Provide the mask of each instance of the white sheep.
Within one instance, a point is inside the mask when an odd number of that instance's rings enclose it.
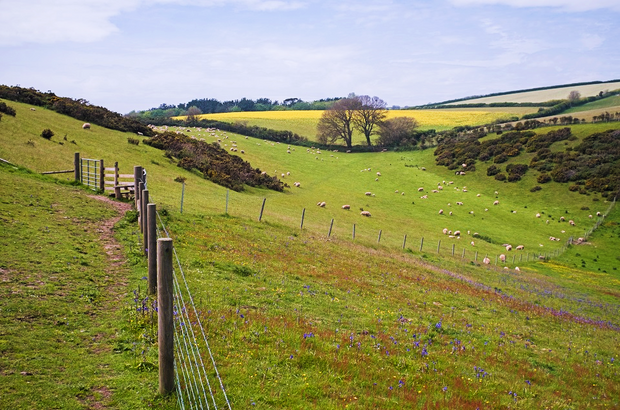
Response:
[[[367,196],[371,196],[372,194],[372,192],[365,192],[366,197]]]
[[[569,224],[572,226],[575,226],[575,222],[573,220],[569,220]]]
[[[300,182],[294,182],[294,186],[299,187],[300,187]]]
[[[371,215],[372,214],[368,211],[362,211],[361,214],[363,216],[370,217]]]
[[[423,187],[419,187],[418,190],[418,192],[421,192],[425,189]]]
[[[488,265],[489,263],[490,265],[490,259],[487,257],[486,256],[483,260],[483,263]]]
[[[495,201],[494,201],[493,205],[499,205],[499,201],[497,200]]]
[[[342,209],[348,210],[350,209],[350,205],[344,205],[343,204]]]
[[[444,233],[442,234],[446,234],[444,235],[448,234],[448,229],[446,228],[444,228],[442,232]]]
[[[455,232],[454,230],[454,235],[456,236],[460,236],[461,234],[460,230],[456,230]]]
[[[505,263],[506,260],[506,256],[504,254],[500,254],[499,256],[499,260],[503,263]]]
[[[442,210],[444,209],[440,209],[438,213],[440,214],[438,215],[442,215],[444,211]]]
[[[536,215],[536,218],[540,218],[541,216],[540,212],[539,214],[538,212]]]
[[[524,249],[524,245],[518,245],[516,248],[516,250],[522,250]]]
[[[507,245],[506,248],[507,251],[511,251],[512,249],[512,245]]]
[[[379,172],[376,173],[377,176],[381,176],[381,173]]]

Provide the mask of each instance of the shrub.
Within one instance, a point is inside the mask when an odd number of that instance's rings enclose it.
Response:
[[[588,210],[591,209],[587,206],[583,206],[579,209],[584,210]]]
[[[537,185],[530,189],[530,192],[536,192],[542,190],[541,186],[539,186]]]
[[[488,167],[487,172],[487,176],[492,176],[496,175],[501,172],[501,168],[498,167],[494,165],[492,165]]]
[[[580,187],[578,187],[580,186],[575,184],[570,186],[569,185],[569,190],[572,192],[578,191]]]
[[[514,174],[512,173],[508,175],[508,182],[516,182],[520,180],[521,179],[521,175],[519,174]]]
[[[9,106],[5,103],[4,102],[0,102],[0,112],[14,117],[15,115],[16,117],[16,113],[15,109]]]
[[[499,181],[505,181],[507,179],[506,175],[502,173],[499,173],[495,175],[495,179]]]
[[[130,144],[137,145],[135,146],[139,145],[140,141],[140,140],[136,138],[128,137],[128,143]]]
[[[543,184],[551,181],[552,179],[550,175],[546,173],[542,173],[538,176],[537,181],[537,182]]]
[[[496,163],[503,163],[507,161],[508,157],[504,154],[496,155],[493,162]]]
[[[49,129],[44,129],[41,134],[41,137],[46,138],[44,139],[50,140],[54,135],[53,131]]]

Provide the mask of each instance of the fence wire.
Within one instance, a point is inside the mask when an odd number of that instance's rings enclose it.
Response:
[[[173,268],[174,319],[175,329],[174,339],[175,345],[175,381],[177,392],[177,402],[181,409],[227,409],[232,410],[222,379],[219,373],[213,353],[210,348],[199,314],[197,310],[179,257],[173,244],[173,251],[176,263]],[[170,238],[170,235],[159,212],[155,212],[158,220],[157,229],[157,238]],[[207,353],[209,357],[205,365],[204,358]],[[212,379],[216,378],[217,382]]]

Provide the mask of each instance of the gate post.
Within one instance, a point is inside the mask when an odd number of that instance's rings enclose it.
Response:
[[[100,158],[99,182],[99,189],[105,193],[105,173],[104,160]]]
[[[148,244],[147,248],[148,262],[148,293],[152,295],[157,294],[157,244],[156,221],[156,204],[150,202],[147,206],[148,230]]]
[[[76,182],[81,182],[80,162],[80,154],[81,153],[77,152],[74,155],[74,177]]]

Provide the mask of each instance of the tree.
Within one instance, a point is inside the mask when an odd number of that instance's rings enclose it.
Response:
[[[383,100],[378,97],[371,97],[367,95],[353,97],[358,100],[361,106],[356,112],[353,119],[353,122],[356,128],[365,135],[368,146],[371,146],[370,136],[374,133],[374,127],[383,121],[387,115],[387,105]]]
[[[324,144],[333,143],[339,139],[343,139],[348,149],[352,148],[353,121],[357,111],[361,108],[361,104],[359,100],[355,98],[348,98],[337,101],[330,109],[323,112],[317,126],[317,138],[319,142]]]
[[[410,117],[397,117],[381,122],[379,125],[377,145],[382,146],[395,146],[403,144],[409,144],[413,138],[414,131],[419,125],[415,119]],[[412,145],[415,145],[416,141],[414,140]]]
[[[197,116],[202,114],[202,112],[199,108],[195,106],[188,107],[187,116],[188,114],[187,119],[186,121],[191,124],[195,123],[198,119]]]
[[[581,98],[581,95],[579,91],[575,90],[574,90],[570,92],[568,96],[568,100],[571,104],[571,105],[576,102]]]

